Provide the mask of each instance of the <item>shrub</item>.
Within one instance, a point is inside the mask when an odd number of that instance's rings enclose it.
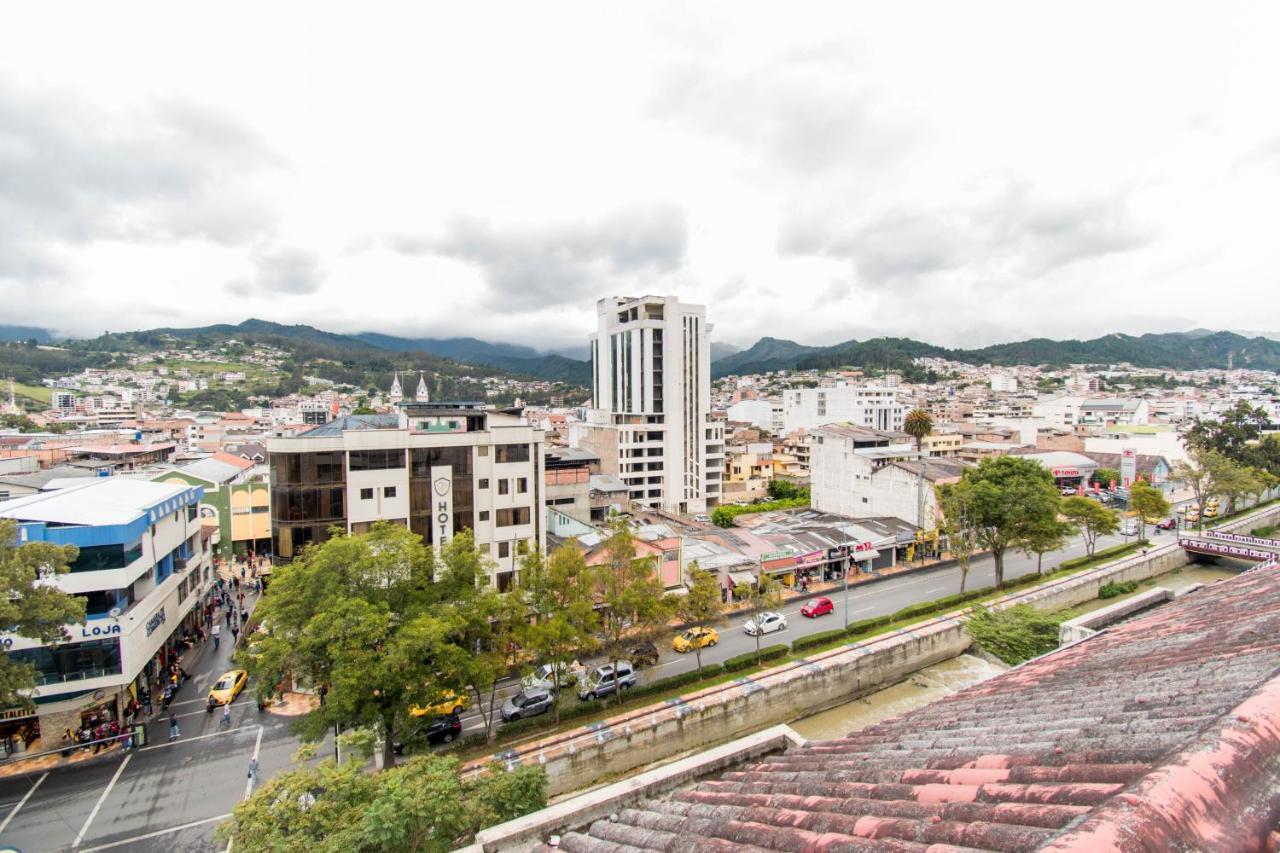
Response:
[[[1148,547],[1151,543],[1146,539],[1125,545],[1120,545],[1097,551],[1091,556],[1087,555],[1062,562],[1057,568],[1057,571],[1065,571],[1113,557],[1119,557],[1143,547]]]
[[[1059,623],[1063,617],[1043,612],[1031,605],[1023,604],[996,611],[976,605],[973,613],[965,622],[965,630],[984,651],[995,655],[1010,665],[1015,665],[1053,650],[1058,647]]]
[[[891,616],[885,615],[883,616],[873,617],[855,622],[850,624],[846,630],[846,632],[849,636],[854,637],[864,634],[889,624],[892,620]]]
[[[790,651],[790,646],[785,644],[762,647],[758,656],[755,651],[728,659],[723,664],[724,672],[734,672],[747,669],[757,664],[757,660],[763,662],[776,659],[787,655]]]
[[[660,693],[724,674],[725,668],[722,664],[708,664],[699,671],[695,670],[656,680],[630,690],[625,694],[628,698],[632,698]]]
[[[827,643],[846,637],[845,631],[842,627],[837,629],[820,632],[814,634],[799,638],[792,642],[791,647],[792,651],[798,651]]]
[[[739,515],[789,509],[808,507],[810,502],[808,490],[802,490],[801,496],[789,499],[776,500],[745,506],[723,505],[717,507],[712,511],[711,519],[714,524],[720,527],[727,528],[732,526],[734,518]]]
[[[1138,587],[1137,581],[1109,581],[1101,586],[1099,590],[1099,599],[1108,599],[1134,592]]]

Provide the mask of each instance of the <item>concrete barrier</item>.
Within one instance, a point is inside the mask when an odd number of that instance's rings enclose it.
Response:
[[[796,720],[901,681],[914,672],[963,653],[972,644],[961,623],[963,609],[903,629],[819,653],[747,676],[516,747],[467,765],[464,772],[478,772],[495,760],[511,768],[529,763],[543,766],[547,772],[550,796],[559,795],[689,751],[724,742],[759,729]],[[1170,545],[1008,595],[990,605],[997,608],[1026,603],[1048,610],[1064,609],[1096,598],[1100,587],[1109,581],[1141,580],[1176,569],[1190,561],[1186,553],[1175,545]]]
[[[1156,587],[1094,611],[1060,623],[1059,646],[1067,645],[1092,636],[1105,626],[1145,609],[1171,600],[1174,596],[1171,590],[1163,587]]]

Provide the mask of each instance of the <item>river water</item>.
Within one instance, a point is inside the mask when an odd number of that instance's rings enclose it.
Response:
[[[791,728],[810,740],[842,737],[886,719],[901,715],[998,674],[1008,668],[1005,664],[991,662],[973,655],[965,654],[913,673],[907,680],[864,697],[791,723]],[[1190,565],[1157,577],[1153,586],[1162,586],[1178,593],[1197,583],[1210,584],[1217,580],[1236,575],[1243,566]],[[1113,599],[1093,601],[1074,609],[1072,614],[1080,614],[1114,603]]]

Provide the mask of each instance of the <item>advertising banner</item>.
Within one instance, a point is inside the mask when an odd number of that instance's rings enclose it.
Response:
[[[1136,450],[1132,448],[1126,448],[1122,450],[1121,459],[1121,470],[1120,468],[1121,479],[1125,487],[1132,486],[1136,481]]]

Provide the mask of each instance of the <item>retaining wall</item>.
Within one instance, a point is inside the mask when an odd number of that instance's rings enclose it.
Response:
[[[495,759],[510,766],[539,763],[547,770],[550,796],[565,793],[707,745],[721,743],[767,726],[789,722],[899,682],[912,673],[963,653],[972,642],[961,626],[961,610],[907,628],[811,655],[761,672],[516,747],[468,765],[467,772],[476,772]],[[1184,566],[1190,559],[1177,545],[1170,545],[1006,596],[990,606],[1003,607],[1027,602],[1044,609],[1059,610],[1097,598],[1100,586],[1111,580],[1142,580]]]

